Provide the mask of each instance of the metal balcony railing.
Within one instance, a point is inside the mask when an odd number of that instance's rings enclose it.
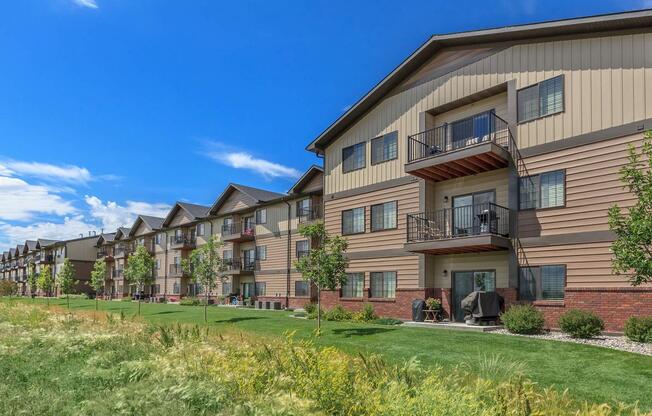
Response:
[[[316,205],[306,208],[300,208],[297,213],[298,218],[300,223],[311,222],[322,218],[322,211],[320,205]]]
[[[194,246],[196,243],[196,238],[194,235],[190,234],[184,234],[180,235],[174,235],[170,237],[170,244],[173,246]]]
[[[473,205],[451,208],[428,212],[423,212],[407,215],[407,242],[415,242],[449,239],[487,234],[508,237],[510,221],[510,210],[494,203],[482,203]]]
[[[241,234],[247,236],[255,236],[255,225],[253,224],[234,223],[232,224],[224,224],[222,227],[222,233],[224,236],[228,236]]]
[[[456,122],[444,125],[415,134],[408,137],[408,162],[412,162],[443,154],[484,142],[492,142],[507,149],[512,153],[513,142],[507,122],[492,112],[484,112]]]

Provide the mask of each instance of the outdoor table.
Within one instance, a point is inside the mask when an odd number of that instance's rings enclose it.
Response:
[[[437,311],[435,310],[424,310],[425,316],[424,322],[437,322],[436,315]]]

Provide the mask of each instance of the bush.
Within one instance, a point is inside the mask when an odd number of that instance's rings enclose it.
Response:
[[[304,309],[305,311],[308,315],[312,314],[316,312],[316,304],[312,303],[309,302],[304,305]]]
[[[182,306],[197,306],[201,304],[201,302],[198,298],[194,297],[187,297],[183,299],[178,303]]]
[[[561,330],[574,338],[590,338],[594,336],[599,335],[604,328],[604,321],[592,312],[576,309],[572,309],[560,316],[558,324]]]
[[[438,299],[432,298],[428,298],[425,302],[429,310],[439,311],[442,307],[442,302]]]
[[[66,298],[73,299],[89,299],[89,296],[86,294],[71,294],[67,295],[61,295],[57,298],[60,299],[68,299]]]
[[[2,280],[1,282],[0,280],[0,296],[11,296],[16,294],[18,290],[17,291],[17,286],[16,282],[6,280]]]
[[[352,320],[353,314],[345,309],[341,305],[337,305],[332,309],[327,311],[324,315],[324,319],[328,321],[343,321]]]
[[[652,316],[642,317],[638,317],[632,316],[626,321],[624,329],[624,333],[627,338],[633,341],[643,343],[648,342],[652,342]]]
[[[504,325],[509,332],[517,334],[528,334],[528,335],[541,333],[545,324],[543,313],[539,311],[531,305],[514,305],[502,314],[500,318]]]
[[[378,319],[374,319],[371,323],[382,325],[399,325],[403,324],[403,321],[397,319],[391,318],[380,318]]]
[[[374,320],[379,317],[376,315],[372,304],[366,302],[363,306],[362,310],[358,312],[354,315],[354,320],[362,322],[369,322]]]
[[[317,317],[317,310],[316,308],[311,312],[307,314],[308,319],[316,319]],[[321,311],[321,315],[323,318],[325,313],[324,311],[320,309]]]
[[[126,302],[132,302],[132,300],[131,296],[124,296],[121,300],[121,301]]]

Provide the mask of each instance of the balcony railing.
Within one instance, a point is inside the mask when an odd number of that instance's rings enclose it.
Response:
[[[412,135],[408,137],[408,163],[435,156],[441,155],[481,143],[492,142],[507,149],[513,146],[507,122],[492,112],[485,112],[453,123],[447,124]]]
[[[123,271],[123,269],[114,269],[112,275],[113,278],[122,278],[124,274]]]
[[[299,208],[297,215],[300,223],[304,223],[314,221],[322,218],[322,211],[320,205],[317,205],[306,208]]]
[[[172,277],[179,277],[186,276],[188,273],[183,267],[181,264],[170,264],[169,267],[169,275]]]
[[[227,271],[233,271],[237,272],[242,271],[251,272],[259,269],[257,260],[247,259],[233,258],[231,259],[224,259],[225,266]]]
[[[124,244],[126,245],[119,245],[115,247],[114,252],[115,257],[124,257],[132,253],[133,251],[133,246],[129,244]]]
[[[509,209],[493,203],[484,203],[472,205],[445,209],[429,212],[423,212],[407,215],[407,242],[418,242],[449,239],[472,236],[485,235],[494,235],[506,237],[509,235],[510,213]]]
[[[251,237],[255,236],[255,225],[253,224],[234,223],[232,224],[224,224],[222,227],[222,233],[224,237],[236,236],[240,236],[240,235],[244,236]]]
[[[105,258],[109,258],[113,257],[113,250],[102,249],[97,252],[97,257],[98,259]]]
[[[191,234],[184,234],[180,235],[174,235],[170,237],[170,242],[171,246],[176,247],[194,247],[196,243],[196,237]]]

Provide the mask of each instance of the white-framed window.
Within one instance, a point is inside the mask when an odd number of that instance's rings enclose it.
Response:
[[[396,292],[396,272],[370,272],[370,280],[371,298],[395,298]]]
[[[356,208],[342,211],[342,234],[345,235],[350,234],[365,233],[365,208],[363,207]]]
[[[342,165],[343,173],[345,173],[365,168],[366,164],[366,159],[365,155],[366,147],[366,142],[362,142],[342,149]]]
[[[371,141],[371,164],[373,165],[398,158],[397,157],[398,151],[398,147],[397,143],[398,139],[398,130],[373,139]]]
[[[397,228],[397,201],[391,201],[393,202],[388,202],[371,206],[371,231],[377,231]]]
[[[364,273],[347,273],[347,282],[342,286],[341,291],[341,297],[348,298],[363,298],[364,280]]]
[[[205,234],[205,223],[198,223],[196,227],[196,235],[199,236],[204,236]]]
[[[542,266],[523,267],[519,269],[519,299],[524,300],[559,300],[564,299],[566,280],[566,265],[540,265]]]
[[[533,85],[521,89],[517,92],[518,122],[520,123],[525,122],[549,115],[559,113],[564,111],[564,79],[562,74],[558,76],[545,80]]]
[[[260,209],[256,211],[256,224],[266,224],[267,220],[266,215],[266,209]]]

